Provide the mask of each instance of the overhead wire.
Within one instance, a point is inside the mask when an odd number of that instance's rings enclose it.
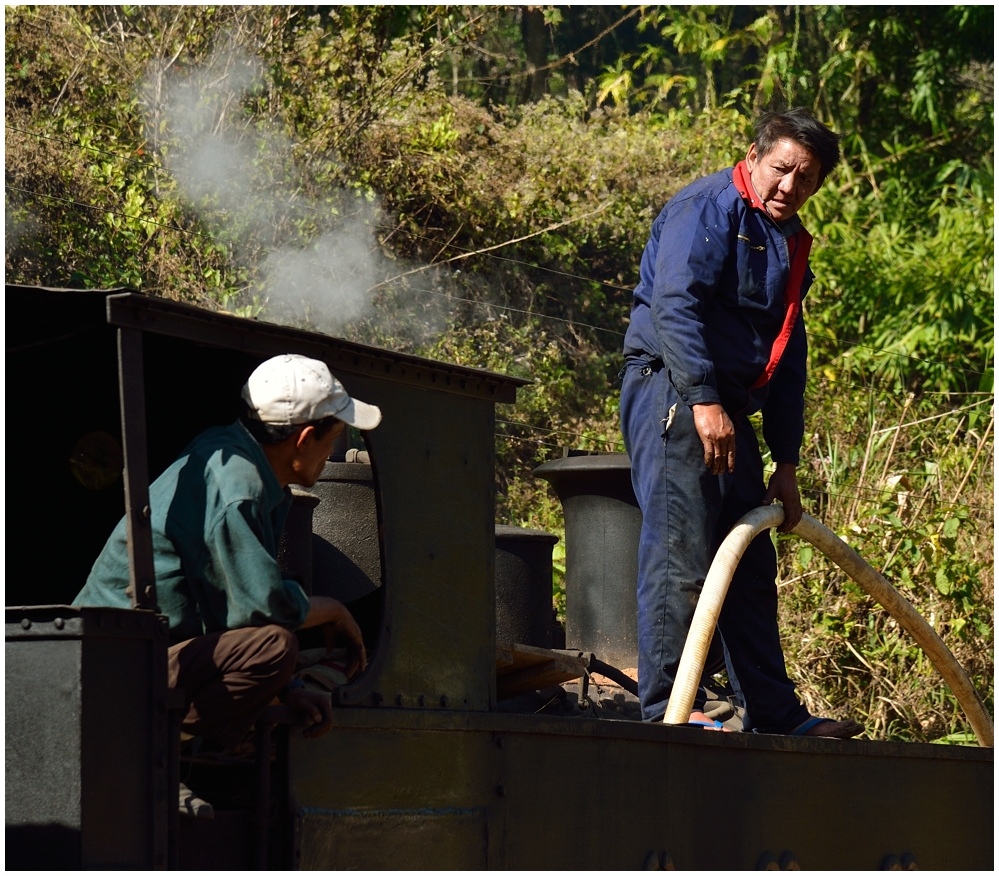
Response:
[[[186,235],[203,238],[208,234],[197,229],[186,229],[179,226],[146,217],[133,215],[110,207],[90,204],[69,198],[31,190],[5,182],[5,189],[27,195],[42,198],[95,212],[99,212],[168,229]],[[462,303],[481,305],[509,312],[622,337],[624,332],[583,322],[577,319],[567,319],[535,311],[529,311],[483,300],[469,299],[432,289],[409,287],[414,291],[426,293]],[[537,270],[541,270],[582,282],[603,285],[618,291],[631,291],[630,287],[623,287],[604,281],[546,267],[542,265],[495,255],[491,252],[473,250],[453,244],[445,244],[444,248],[453,248],[460,252],[462,258],[480,254],[488,258],[519,264]],[[890,357],[918,364],[934,364],[933,360],[870,346],[851,339],[839,338],[809,329],[806,333],[811,337],[833,341],[840,346],[867,350],[879,356]],[[962,368],[961,373],[982,377],[986,373],[974,369]],[[419,236],[404,228],[396,228],[392,230],[414,237]],[[435,263],[416,270],[425,270],[441,267],[443,263]],[[512,242],[505,242],[492,247],[497,248]],[[377,223],[375,227],[388,228]],[[404,274],[393,279],[402,278]]]
[[[496,254],[494,250],[522,241],[527,238],[519,238],[515,240],[502,242],[485,249],[476,250],[450,242],[443,245],[440,250],[455,250],[460,254],[445,261],[424,266],[389,279],[399,279],[416,272],[441,267],[448,262],[477,255],[490,259],[546,272],[579,282],[596,284],[617,291],[630,292],[632,288],[522,260]],[[5,181],[5,189],[38,198],[43,198],[94,212],[99,212],[149,224],[199,238],[208,237],[207,233],[195,228],[191,229],[143,216],[136,216],[110,207],[90,204],[73,199],[31,190]],[[482,305],[508,312],[595,331],[623,338],[625,332],[583,322],[487,301],[465,298],[436,290],[409,287],[416,291],[467,304]],[[154,162],[108,150],[89,144],[79,144],[74,141],[7,125],[8,130],[78,148],[82,148],[120,160],[135,163],[146,169],[170,176],[169,170]],[[809,329],[807,333],[811,337],[833,342],[840,346],[866,350],[879,356],[890,357],[918,364],[934,364],[932,360],[871,346],[854,339],[836,337]],[[407,235],[410,239],[438,242],[432,238],[401,226],[390,226],[373,222],[373,227]],[[983,377],[985,372],[964,368],[961,373]],[[572,219],[556,224],[553,228],[566,224]],[[552,229],[546,229],[534,234],[541,234]]]
[[[20,187],[6,182],[5,189],[27,195],[42,198],[95,212],[100,212],[169,229],[184,235],[201,238],[209,237],[207,233],[195,228],[189,229],[173,224],[141,216],[137,216],[109,207],[90,204],[76,200]],[[483,300],[462,298],[432,289],[409,287],[413,290],[465,303],[479,304],[506,311],[622,337],[625,332],[583,322],[577,319],[567,319],[534,311],[528,311]],[[517,264],[573,280],[601,285],[617,291],[631,292],[631,288],[521,260],[496,255],[491,252],[479,252],[451,243],[443,247],[458,250],[464,257],[481,254],[490,259]],[[878,356],[907,361],[917,365],[926,364],[945,364],[917,356],[875,347],[855,339],[837,337],[810,329],[806,333],[810,337],[834,342],[838,346],[866,350]],[[961,373],[982,377],[986,372],[962,367]],[[415,233],[403,228],[397,228],[393,230],[416,238]],[[442,267],[442,262],[424,266],[421,270]],[[498,247],[508,244],[502,242]],[[389,226],[375,225],[384,228]]]

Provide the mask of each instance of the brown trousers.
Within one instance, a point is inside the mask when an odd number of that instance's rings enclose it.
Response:
[[[215,740],[228,748],[239,744],[247,735],[265,708],[289,682],[295,670],[299,646],[294,633],[280,626],[269,625],[213,633],[187,640],[170,647],[168,653],[168,682],[170,687],[183,689],[189,709],[182,723],[182,732]]]

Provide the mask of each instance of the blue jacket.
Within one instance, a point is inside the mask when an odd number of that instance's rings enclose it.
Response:
[[[799,316],[778,368],[769,383],[758,389],[750,389],[764,370],[785,316],[784,292],[790,268],[789,248],[786,237],[802,229],[797,216],[779,226],[763,210],[751,209],[735,188],[731,168],[693,182],[670,200],[655,220],[642,259],[624,351],[626,356],[662,360],[681,398],[689,405],[720,402],[730,415],[746,415],[763,410],[763,434],[775,462],[797,463],[804,427],[803,418],[807,347],[803,320]],[[808,269],[801,286],[802,297],[807,292],[814,275]]]
[[[277,558],[280,538],[292,499],[289,489],[281,487],[260,444],[238,422],[229,426],[210,429],[198,436],[169,468],[149,487],[157,602],[169,620],[171,644],[211,632],[274,623],[294,630],[304,622],[309,609],[308,598],[298,582],[283,579]],[[130,608],[128,562],[125,521],[121,521],[110,537],[74,605]]]

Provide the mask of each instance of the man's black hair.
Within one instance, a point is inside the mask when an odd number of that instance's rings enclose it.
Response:
[[[280,425],[265,423],[253,416],[249,407],[244,400],[244,408],[239,419],[254,438],[262,445],[269,445],[278,444],[297,434],[304,428],[310,425],[314,427],[317,438],[321,438],[331,430],[338,419],[331,416],[307,423],[288,425]]]
[[[789,139],[805,147],[815,155],[820,165],[820,183],[829,175],[839,161],[840,155],[839,143],[841,138],[813,116],[810,111],[801,106],[782,112],[765,111],[757,121],[754,130],[754,142],[757,153],[761,158],[770,153],[781,139]]]

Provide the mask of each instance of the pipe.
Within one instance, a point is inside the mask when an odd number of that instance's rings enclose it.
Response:
[[[638,697],[638,689],[637,682],[631,678],[622,671],[598,659],[595,655],[591,654],[587,668],[591,673],[601,675],[615,682],[621,687],[633,695]]]
[[[981,699],[967,674],[939,636],[894,587],[830,530],[805,513],[793,531],[811,543],[831,559],[892,615],[902,628],[912,636],[950,687],[964,711],[981,746],[991,748],[994,744],[993,725]],[[733,528],[720,547],[706,577],[681,657],[675,683],[664,717],[664,724],[683,724],[688,720],[712,636],[731,580],[739,561],[753,539],[765,529],[779,525],[785,513],[779,504],[752,509]]]

